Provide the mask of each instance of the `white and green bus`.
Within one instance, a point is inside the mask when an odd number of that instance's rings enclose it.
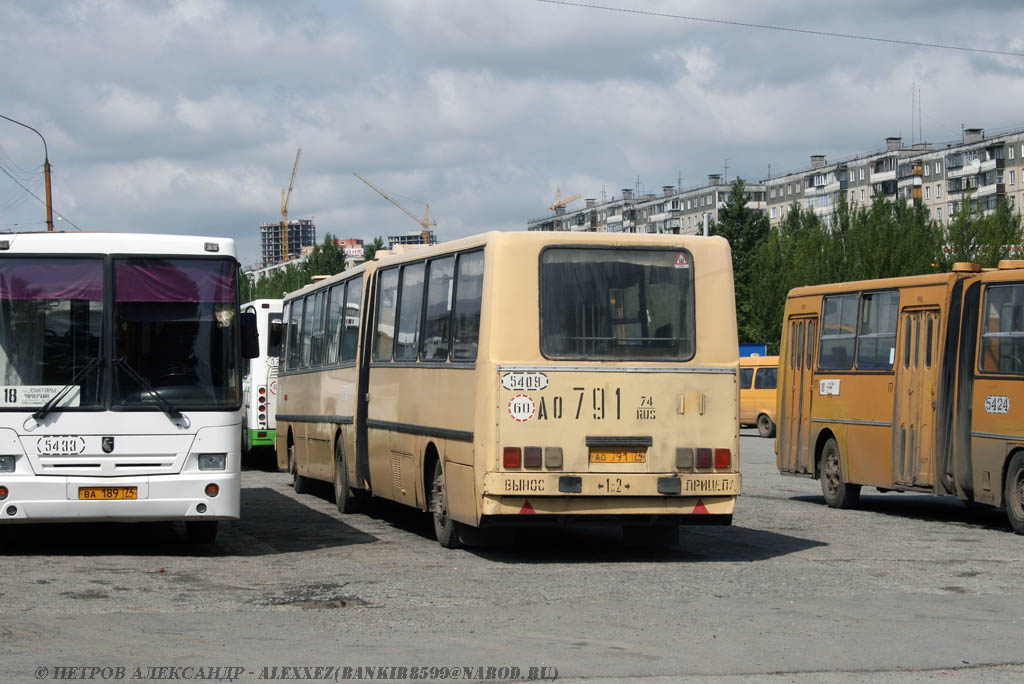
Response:
[[[242,435],[243,453],[250,461],[261,461],[265,455],[272,461],[275,457],[277,385],[278,365],[281,343],[282,321],[282,299],[257,299],[242,305],[241,311],[255,313],[259,340],[259,354],[248,361],[248,368],[243,382],[244,398],[243,431]]]

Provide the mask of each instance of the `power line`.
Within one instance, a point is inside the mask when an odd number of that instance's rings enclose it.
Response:
[[[26,187],[16,178],[12,175],[4,168],[0,166],[0,170],[9,177],[26,192],[46,207],[45,201],[40,198],[34,193]],[[57,216],[71,225],[78,230],[82,230],[79,226],[56,211],[54,212]]]
[[[639,10],[563,0],[535,0],[542,3],[648,16],[760,29],[788,32],[828,37],[878,42],[892,44],[1007,56],[1024,57],[1024,53],[957,46],[859,35],[760,24],[657,12],[648,10]]]

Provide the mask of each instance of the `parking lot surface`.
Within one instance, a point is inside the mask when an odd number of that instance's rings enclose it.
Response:
[[[243,473],[242,520],[223,526],[216,545],[191,545],[177,525],[56,525],[0,527],[0,624],[5,681],[59,681],[84,678],[73,667],[100,667],[91,680],[132,679],[211,679],[195,675],[230,674],[238,681],[354,678],[380,672],[357,668],[387,666],[394,681],[441,678],[496,679],[535,672],[562,680],[766,682],[1020,681],[1024,673],[1024,537],[1012,534],[1001,511],[972,512],[953,499],[865,490],[860,510],[838,511],[825,507],[817,481],[780,477],[775,468],[773,442],[744,429],[741,439],[743,488],[732,527],[680,527],[679,544],[661,550],[626,547],[616,529],[531,530],[498,547],[451,551],[437,545],[426,516],[387,503],[373,504],[365,514],[340,515],[326,486],[316,494],[295,495],[286,474],[252,469]]]

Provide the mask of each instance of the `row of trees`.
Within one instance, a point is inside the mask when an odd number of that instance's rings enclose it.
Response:
[[[1021,217],[1002,199],[993,213],[985,216],[967,196],[946,227],[929,218],[926,207],[877,198],[868,206],[850,207],[842,194],[829,222],[822,221],[813,211],[792,203],[779,227],[772,229],[764,212],[746,207],[749,198],[741,179],[733,184],[730,199],[708,231],[729,239],[733,253],[738,325],[740,340],[766,342],[770,351],[778,351],[786,295],[790,289],[801,286],[948,271],[956,261],[972,261],[984,267],[994,266],[1022,243]]]
[[[311,283],[315,275],[333,275],[344,270],[347,265],[343,248],[338,245],[334,237],[328,232],[322,244],[314,246],[310,256],[304,261],[297,263],[290,263],[283,269],[275,271],[272,275],[263,278],[252,284],[247,277],[242,277],[240,287],[241,303],[263,298],[275,299],[281,298],[287,293],[297,290]],[[373,259],[377,250],[383,248],[383,239],[377,236],[370,244],[364,245],[364,259],[368,261]]]

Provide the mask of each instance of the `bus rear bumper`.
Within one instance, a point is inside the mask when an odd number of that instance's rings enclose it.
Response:
[[[166,521],[231,520],[240,518],[239,473],[209,472],[195,472],[170,476],[154,476],[103,478],[75,477],[32,477],[0,476],[0,484],[8,488],[8,496],[0,502],[0,523],[122,521],[127,522]],[[79,490],[84,487],[103,488],[135,487],[137,499],[84,500],[79,498]],[[208,484],[216,484],[219,490],[215,497],[204,493]]]
[[[529,524],[534,517],[538,520],[551,519],[555,522],[567,522],[569,518],[615,518],[625,522],[632,520],[646,520],[656,522],[654,518],[670,520],[683,524],[729,524],[725,520],[731,517],[735,506],[735,496],[705,497],[597,496],[500,496],[484,495],[480,514],[485,518],[498,516],[512,518],[511,522],[515,524]]]

